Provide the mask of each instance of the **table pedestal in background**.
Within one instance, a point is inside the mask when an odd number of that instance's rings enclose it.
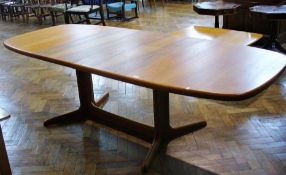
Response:
[[[215,27],[218,28],[219,28],[219,15],[232,15],[236,13],[237,13],[238,9],[241,6],[238,4],[230,2],[218,1],[211,1],[209,2],[203,2],[194,4],[193,8],[198,14],[205,15],[210,15],[215,16]]]

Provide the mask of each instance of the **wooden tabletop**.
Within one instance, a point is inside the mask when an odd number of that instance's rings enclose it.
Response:
[[[121,28],[87,25],[62,25],[60,26],[52,27],[16,36],[5,41],[4,45],[8,48],[16,52],[39,59],[88,72],[154,89],[165,90],[169,92],[186,95],[208,98],[227,100],[240,100],[256,94],[268,86],[284,71],[286,63],[286,57],[281,54],[261,49],[244,46],[228,44],[222,45],[214,41],[201,40],[187,37],[177,37],[169,35]]]
[[[249,45],[257,41],[263,37],[263,36],[264,35],[255,33],[240,31],[230,30],[228,29],[216,28],[200,26],[189,26],[191,27],[171,33],[177,36],[184,36],[201,39],[212,40],[220,41],[223,46],[226,43],[236,44],[243,45]]]
[[[239,4],[231,2],[221,1],[204,1],[206,2],[201,2],[194,4],[193,8],[198,14],[207,15],[226,15],[233,14],[237,13],[238,9],[240,6]]]
[[[282,19],[286,20],[286,5],[276,5],[278,6],[272,5],[260,5],[249,8],[252,15],[256,15],[258,17],[270,19],[277,20],[282,20]]]

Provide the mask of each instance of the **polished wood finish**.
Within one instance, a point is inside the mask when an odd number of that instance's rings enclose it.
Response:
[[[204,15],[210,15],[215,16],[215,27],[218,28],[219,28],[219,15],[232,15],[236,13],[237,13],[238,9],[239,9],[240,5],[235,3],[223,1],[205,1],[207,2],[202,2],[194,4],[193,9],[193,10],[199,14]]]
[[[263,37],[263,35],[261,34],[247,32],[231,30],[227,29],[215,28],[200,26],[192,26],[185,29],[171,33],[177,36],[183,36],[200,39],[210,40],[214,40],[222,42],[223,45],[225,42],[233,44],[244,45],[250,45],[254,43]]]
[[[235,45],[224,45],[223,49],[215,42],[182,37],[174,37],[162,34],[146,32],[135,30],[111,27],[78,25],[62,25],[20,35],[4,41],[4,45],[8,48],[16,52],[39,59],[80,70],[154,89],[161,89],[173,93],[199,97],[227,100],[241,100],[258,93],[273,82],[285,68],[285,56],[281,54],[264,50]],[[204,55],[204,59],[197,59],[200,55]],[[174,65],[174,57],[176,57],[176,64]],[[158,66],[165,68],[158,70]],[[81,33],[81,35],[72,35],[77,33]],[[99,42],[93,42],[99,38]],[[113,52],[107,52],[107,50],[113,50]],[[214,75],[215,79],[208,75]],[[180,44],[180,48],[175,46]],[[124,45],[117,43],[125,43]],[[243,68],[243,76],[241,71]]]
[[[5,108],[13,117],[2,122],[2,128],[12,170],[15,175],[89,174],[112,175],[140,174],[140,165],[150,145],[140,140],[120,132],[89,121],[84,123],[48,128],[42,126],[43,121],[57,115],[72,111],[79,107],[75,70],[35,59],[29,59],[25,56],[10,52],[3,45],[0,49],[0,75],[0,106]],[[169,143],[165,154],[158,157],[146,175],[177,174],[188,175],[193,173],[203,175],[226,174],[246,174],[250,175],[275,174],[285,175],[286,162],[285,155],[286,132],[285,128],[286,110],[286,87],[286,74],[283,75],[262,93],[250,99],[237,102],[224,102],[183,96],[170,93],[170,117],[172,126],[179,126],[185,123],[191,123],[203,119],[207,120],[208,126],[200,131],[185,135]],[[106,92],[110,92],[110,97],[104,108],[105,110],[148,125],[153,126],[153,101],[152,90],[127,83],[93,75],[93,85],[96,99]],[[199,15],[192,11],[192,5],[188,2],[175,2],[166,3],[166,8],[150,9],[147,3],[143,13],[140,6],[140,18],[128,23],[123,23],[116,21],[107,21],[107,26],[117,26],[136,29],[169,33],[188,27],[192,23],[198,25],[213,26],[213,19],[208,16]],[[20,20],[16,24],[0,20],[1,44],[7,38],[38,29],[51,26],[51,22],[47,19],[43,25],[38,25],[36,18],[30,18],[30,24],[23,24]],[[65,23],[59,19],[58,24]]]
[[[239,100],[255,95],[268,86],[285,70],[286,60],[284,55],[258,49],[234,45],[230,45],[219,52],[217,42],[212,42],[181,37],[175,37],[162,34],[110,27],[79,25],[62,25],[25,34],[8,39],[3,43],[6,47],[16,52],[39,59],[76,69],[80,103],[79,110],[48,120],[43,124],[47,126],[57,124],[92,120],[142,139],[152,144],[142,166],[143,171],[147,170],[159,149],[173,139],[207,126],[205,121],[174,128],[170,127],[169,114],[169,93],[176,93],[201,97],[226,100]],[[114,79],[132,83],[153,89],[154,111],[154,127],[132,121],[102,110],[95,105],[92,84],[91,73],[97,74]],[[198,48],[208,48],[208,55],[204,51]],[[221,77],[210,77],[210,75],[220,75]],[[106,53],[105,49],[114,51]],[[196,48],[195,52],[188,51]],[[75,35],[78,31],[82,35]],[[158,69],[159,64],[163,69]]]
[[[0,175],[12,175],[12,174],[7,153],[5,146],[5,144],[1,127],[0,125]],[[9,118],[10,116],[6,111],[1,108],[0,109],[0,121]]]

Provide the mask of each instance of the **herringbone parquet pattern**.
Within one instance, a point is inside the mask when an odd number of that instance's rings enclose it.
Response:
[[[13,174],[36,175],[69,174],[96,174],[100,175],[111,174],[140,174],[139,164],[146,154],[148,145],[142,141],[89,122],[61,127],[46,128],[42,126],[43,121],[56,115],[70,111],[78,107],[78,98],[76,85],[75,72],[70,69],[15,54],[0,46],[0,106],[4,108],[11,113],[11,118],[1,123]],[[277,174],[284,175],[286,170],[286,76],[285,73],[275,84],[256,97],[240,102],[225,102],[200,99],[175,95],[171,95],[171,107],[172,121],[175,126],[203,118],[207,120],[208,124],[207,128],[180,138],[170,143],[165,153],[158,157],[149,174],[212,174],[211,172],[219,174],[247,174],[260,175]],[[96,76],[94,76],[94,88],[95,94],[99,95],[109,90],[111,96],[105,108],[115,113],[126,116],[131,119],[152,125],[152,90]],[[168,2],[163,10],[158,3],[156,9],[140,9],[140,18],[129,22],[107,21],[108,25],[163,32],[170,32],[196,24],[212,26],[214,21],[212,17],[199,16],[192,12],[192,7],[190,3]],[[49,26],[52,22],[48,19],[42,26],[38,25],[36,21],[31,20],[31,24],[27,25],[20,22],[13,23],[0,21],[0,40],[22,33]]]

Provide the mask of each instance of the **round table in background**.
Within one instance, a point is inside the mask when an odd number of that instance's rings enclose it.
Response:
[[[266,43],[265,48],[275,48],[283,52],[286,52],[286,51],[281,45],[277,39],[279,34],[278,28],[279,24],[279,21],[286,20],[286,5],[257,5],[259,6],[254,6],[250,8],[250,13],[253,17],[262,19],[266,19],[271,21],[271,29],[270,38],[268,42]]]
[[[211,1],[209,2],[202,2],[194,4],[193,9],[196,12],[201,15],[210,15],[215,16],[215,27],[218,28],[219,28],[219,15],[232,15],[238,12],[240,5],[236,3],[223,1]]]

